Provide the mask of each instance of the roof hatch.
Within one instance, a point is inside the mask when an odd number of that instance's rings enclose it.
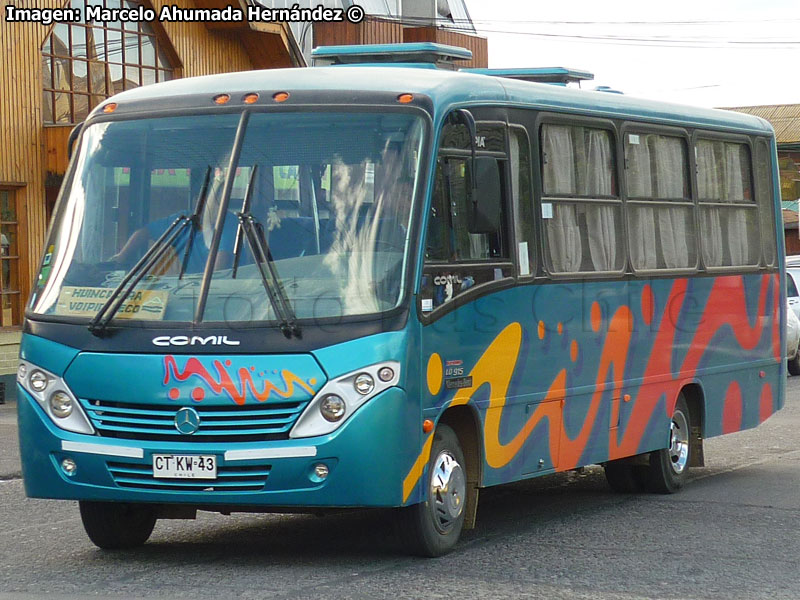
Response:
[[[560,67],[545,67],[541,68],[518,68],[496,69],[473,68],[461,69],[464,72],[514,79],[525,81],[565,85],[569,83],[579,82],[594,79],[594,75],[589,72],[575,69]]]

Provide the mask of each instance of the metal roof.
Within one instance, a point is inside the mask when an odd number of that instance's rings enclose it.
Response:
[[[777,144],[796,144],[800,143],[800,104],[789,104],[787,105],[771,105],[727,108],[726,110],[736,111],[760,117],[766,119],[773,127],[775,131]]]
[[[764,120],[744,114],[642,99],[621,95],[433,68],[414,68],[387,65],[383,66],[344,66],[247,71],[180,79],[139,87],[114,96],[112,102],[164,101],[166,107],[172,97],[211,96],[218,94],[273,93],[277,91],[346,91],[354,95],[381,92],[424,94],[433,99],[438,119],[454,106],[492,103],[529,107],[552,111],[571,110],[608,118],[648,118],[665,124],[722,127],[735,131],[770,135],[771,129]],[[92,114],[102,110],[103,103]]]

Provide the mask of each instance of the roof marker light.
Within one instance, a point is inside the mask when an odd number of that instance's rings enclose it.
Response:
[[[397,101],[402,104],[407,104],[413,101],[413,95],[409,93],[405,93],[403,94],[402,94],[397,97]]]
[[[259,97],[259,93],[249,93],[245,95],[244,95],[242,100],[246,104],[253,104],[257,101]]]
[[[273,100],[276,102],[280,103],[284,102],[289,99],[290,95],[288,92],[278,92],[273,95]]]
[[[109,114],[115,111],[118,105],[117,104],[112,102],[105,105],[102,110],[103,113]]]
[[[227,103],[230,99],[230,95],[228,94],[219,94],[213,98],[213,102],[218,105],[223,105]]]

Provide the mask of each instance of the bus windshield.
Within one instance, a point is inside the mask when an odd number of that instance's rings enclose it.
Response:
[[[97,123],[86,128],[71,180],[63,193],[31,303],[32,313],[56,317],[92,319],[145,253],[167,230],[179,232],[164,239],[168,246],[123,301],[113,318],[126,320],[188,322],[194,319],[218,218],[223,223],[202,319],[208,322],[270,321],[280,318],[263,273],[274,274],[273,288],[289,303],[297,319],[322,319],[379,313],[396,307],[401,299],[412,202],[417,185],[424,127],[422,118],[403,112],[254,113],[249,116],[240,149],[235,147],[241,114],[168,117]],[[231,191],[223,211],[227,184]],[[179,219],[183,226],[169,228]]]

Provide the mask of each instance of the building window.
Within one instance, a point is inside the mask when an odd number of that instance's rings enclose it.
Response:
[[[42,47],[43,119],[45,123],[70,124],[84,120],[92,109],[111,95],[140,86],[173,79],[174,71],[165,51],[165,44],[158,37],[150,24],[118,21],[103,23],[57,23]],[[138,4],[129,0],[94,0],[93,5],[103,4],[107,8],[135,8]],[[84,0],[73,0],[72,5],[80,8],[85,16],[85,4]]]
[[[21,324],[19,280],[19,258],[16,201],[13,190],[0,190],[0,326],[5,327]]]

